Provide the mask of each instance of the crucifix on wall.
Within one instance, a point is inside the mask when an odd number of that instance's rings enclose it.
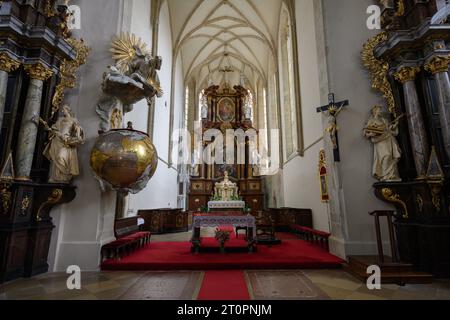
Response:
[[[335,96],[333,92],[328,95],[328,105],[317,108],[317,113],[328,112],[327,126],[324,133],[328,134],[333,145],[333,149],[334,159],[335,162],[340,162],[339,142],[338,137],[338,131],[339,129],[337,125],[337,117],[344,107],[349,106],[349,100],[339,102],[335,102]]]

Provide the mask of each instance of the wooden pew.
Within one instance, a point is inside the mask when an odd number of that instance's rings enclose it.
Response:
[[[101,261],[112,258],[115,259],[120,259],[124,256],[150,243],[151,233],[147,231],[140,231],[138,224],[138,220],[141,216],[135,216],[116,220],[114,226],[114,232],[116,240],[102,246],[101,251]]]

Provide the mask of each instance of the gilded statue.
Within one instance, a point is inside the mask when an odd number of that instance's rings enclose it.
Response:
[[[372,109],[372,114],[364,129],[364,134],[366,138],[370,139],[374,146],[373,176],[380,181],[385,182],[390,182],[401,181],[398,171],[398,163],[401,158],[401,150],[396,139],[398,133],[398,124],[403,115],[399,117],[392,122],[389,122],[382,114],[382,106],[374,106]]]
[[[50,127],[44,120],[39,119],[39,122],[43,124],[46,130],[50,133],[48,142],[43,153],[45,157],[51,162],[49,180],[50,183],[70,183],[72,178],[79,175],[79,169],[77,148],[85,142],[85,138],[83,130],[79,123],[78,119],[74,115],[71,109],[68,105],[64,105],[61,110],[62,116],[58,119],[54,125]]]

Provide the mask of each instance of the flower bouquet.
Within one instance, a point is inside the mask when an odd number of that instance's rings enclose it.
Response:
[[[215,239],[219,242],[221,251],[223,254],[225,251],[225,243],[230,240],[230,231],[225,231],[217,229],[216,228]]]

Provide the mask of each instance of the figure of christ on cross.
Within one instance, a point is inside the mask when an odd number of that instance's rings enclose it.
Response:
[[[325,133],[329,134],[330,139],[333,145],[334,161],[336,162],[340,162],[339,142],[338,137],[338,131],[339,129],[337,125],[337,117],[344,107],[349,106],[349,100],[339,102],[335,102],[335,96],[333,92],[328,95],[328,100],[329,104],[328,105],[317,108],[317,113],[328,112],[327,128],[325,129]]]

